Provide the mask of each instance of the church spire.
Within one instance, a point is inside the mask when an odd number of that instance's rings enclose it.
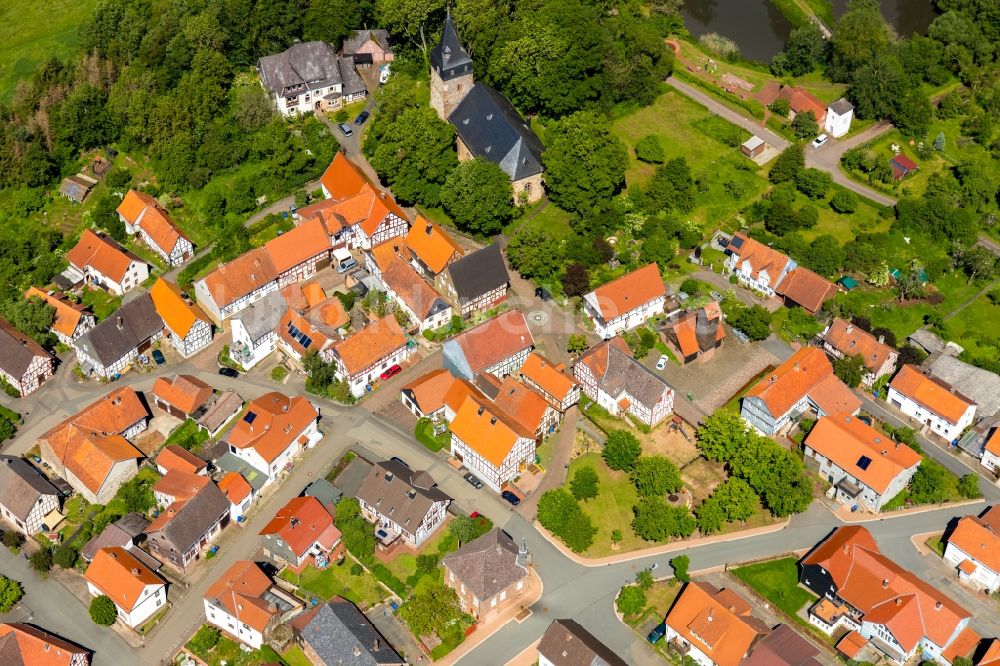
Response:
[[[472,69],[472,60],[461,43],[451,16],[449,7],[443,27],[441,37],[437,46],[431,52],[431,61],[433,69],[437,71],[443,80],[449,80],[470,73]]]

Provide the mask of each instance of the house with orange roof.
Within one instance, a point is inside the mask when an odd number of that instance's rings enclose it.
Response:
[[[542,395],[514,377],[508,375],[497,387],[495,392],[486,393],[493,401],[494,405],[506,413],[511,419],[540,440],[554,431],[561,421],[562,413],[549,404]]]
[[[401,251],[397,251],[398,245],[392,240],[374,248],[365,256],[374,259],[368,263],[376,269],[372,272],[381,283],[385,291],[417,326],[420,332],[440,328],[450,321],[452,314],[452,306],[428,285],[414,267],[404,259]]]
[[[534,347],[534,340],[523,313],[512,309],[448,339],[443,344],[443,364],[454,376],[470,380],[477,374],[488,373],[501,378],[518,371]]]
[[[977,406],[973,401],[955,390],[951,385],[938,378],[925,374],[916,366],[907,364],[903,366],[890,382],[886,399],[888,403],[910,418],[919,422],[931,432],[950,442],[956,440],[966,428],[973,423]]]
[[[159,277],[149,291],[155,310],[163,321],[171,346],[187,359],[212,341],[212,325],[203,311],[184,297],[177,285]]]
[[[773,296],[776,288],[790,271],[796,267],[796,263],[782,253],[753,239],[741,232],[733,235],[725,249],[727,256],[725,264],[727,270],[733,273],[741,284],[769,296]]]
[[[898,359],[898,352],[884,342],[883,336],[876,337],[867,331],[839,317],[835,317],[821,335],[824,350],[831,356],[838,359],[847,357],[860,356],[865,368],[862,381],[865,386],[870,388],[881,377],[895,372]]]
[[[290,308],[285,313],[275,329],[278,337],[278,346],[292,362],[299,364],[307,353],[314,350],[322,355],[341,337],[337,330],[331,327],[307,317]]]
[[[580,384],[567,374],[562,364],[554,364],[538,352],[530,352],[518,372],[521,381],[540,395],[558,412],[563,413],[572,406],[578,403],[581,391]]]
[[[330,561],[331,552],[335,550],[341,541],[341,533],[334,525],[333,517],[316,497],[300,496],[292,499],[278,511],[259,533],[262,538],[262,545],[266,556],[285,563],[296,569],[303,566],[311,557],[321,567]]]
[[[624,275],[588,293],[583,296],[584,311],[591,320],[598,335],[605,339],[611,338],[641,325],[657,314],[663,313],[667,292],[656,263],[652,263]]]
[[[66,255],[71,268],[76,270],[88,286],[103,289],[120,296],[143,283],[149,276],[149,268],[147,264],[106,235],[96,233],[89,229],[85,229],[79,241]]]
[[[985,645],[981,655],[976,663],[976,666],[1000,666],[1000,638],[993,638],[988,641],[984,641]]]
[[[124,224],[127,234],[138,235],[144,243],[165,260],[169,266],[177,266],[192,258],[194,251],[194,246],[190,240],[170,218],[156,199],[146,193],[131,189],[126,194],[116,211]]]
[[[416,220],[405,237],[405,249],[409,256],[411,265],[426,278],[433,281],[446,267],[463,256],[463,251],[453,238],[439,225],[433,223],[418,215]]]
[[[191,474],[202,475],[208,475],[208,467],[206,462],[180,446],[175,444],[169,444],[157,456],[155,462],[157,470],[160,474],[165,475],[172,471],[179,471]]]
[[[239,473],[229,470],[218,482],[218,486],[230,503],[230,520],[241,523],[255,496],[253,488],[247,480]]]
[[[98,550],[85,573],[88,590],[92,597],[108,596],[115,605],[119,621],[131,628],[138,627],[161,608],[166,601],[166,582],[123,547],[111,547]]]
[[[664,639],[673,649],[701,666],[737,666],[747,657],[757,640],[768,633],[768,627],[751,614],[751,604],[730,589],[720,589],[706,582],[688,582],[678,595],[665,618],[666,633]]]
[[[263,395],[250,402],[244,415],[228,433],[225,440],[230,452],[267,476],[266,485],[270,483],[306,448],[311,448],[323,437],[318,428],[319,411],[302,396],[289,397],[278,392],[272,392]]]
[[[152,488],[157,505],[162,508],[169,507],[176,502],[189,500],[199,493],[207,485],[212,482],[207,476],[177,469],[171,469],[154,483]]]
[[[185,571],[187,567],[200,558],[200,554],[221,532],[229,524],[231,503],[214,482],[204,477],[172,471],[161,482],[171,476],[183,476],[176,488],[169,489],[174,493],[174,501],[167,506],[146,529],[148,548],[154,556],[178,570]]]
[[[325,198],[340,201],[348,198],[359,193],[368,181],[351,162],[345,154],[338,151],[330,164],[321,177],[320,181],[322,190]],[[298,211],[303,216],[303,208]]]
[[[371,383],[379,379],[380,375],[389,368],[406,360],[410,353],[407,343],[406,336],[393,315],[389,314],[373,322],[330,348],[330,356],[336,367],[336,374],[338,379],[347,383],[353,396],[362,397]]]
[[[1000,483],[1000,443],[1000,427],[996,427],[997,423],[995,421],[992,428],[983,433],[982,438],[982,451],[980,461],[981,465],[993,473],[996,480]],[[982,425],[976,425],[976,431],[983,430]],[[978,433],[970,431],[973,439]],[[988,424],[991,422],[987,421],[984,423]],[[963,441],[967,438],[963,437]]]
[[[811,411],[815,413],[817,418],[833,414],[856,414],[861,406],[861,400],[834,374],[832,365],[821,349],[814,347],[803,347],[751,388],[744,396],[741,402],[741,418],[763,435],[774,435],[785,431],[804,414]]]
[[[799,582],[821,598],[809,610],[809,622],[829,635],[842,627],[857,632],[868,647],[883,654],[895,663],[905,663],[919,653],[924,660],[949,663],[946,654],[965,632],[972,616],[967,610],[913,573],[903,568],[881,553],[871,533],[860,524],[837,528],[799,562]],[[815,611],[820,604],[837,607],[836,612],[818,618]],[[861,649],[855,646],[855,654]]]
[[[28,624],[16,623],[0,624],[0,654],[12,666],[88,666],[90,662],[90,651],[60,637]]]
[[[776,286],[775,293],[783,298],[786,306],[799,306],[814,316],[820,310],[824,303],[837,294],[837,288],[833,283],[812,271],[801,266],[796,266],[790,270],[783,280]]]
[[[17,391],[20,397],[24,397],[39,388],[41,384],[55,373],[55,358],[30,337],[19,331],[4,319],[0,319],[0,378]]]
[[[672,413],[675,396],[674,389],[657,374],[635,359],[628,345],[620,335],[602,342],[583,354],[573,367],[574,378],[580,383],[583,393],[614,415],[628,415],[642,424],[652,427],[660,423]]]
[[[241,560],[236,562],[228,569],[208,588],[203,599],[205,615],[209,623],[252,649],[260,649],[270,631],[280,623],[289,619],[302,610],[303,603],[275,585],[256,562]]]
[[[449,371],[442,367],[419,376],[403,387],[400,392],[403,405],[418,418],[429,418],[436,421],[442,418],[445,412],[445,396],[456,380]]]
[[[959,519],[955,527],[945,540],[944,561],[956,569],[959,580],[987,594],[992,594],[1000,589],[1000,505],[993,505],[979,516],[965,516]]]
[[[264,248],[269,255],[276,271],[279,288],[309,279],[317,273],[320,264],[329,260],[331,247],[328,233],[322,219],[313,218],[300,223],[292,229],[265,243]]]
[[[266,249],[262,247],[250,250],[232,261],[221,266],[201,279],[195,282],[195,293],[198,304],[217,326],[221,327],[223,322],[270,293],[278,290],[278,271]]]
[[[776,97],[788,101],[790,110],[788,116],[788,120],[793,120],[798,113],[812,113],[818,126],[825,127],[826,116],[828,107],[805,89],[797,86],[783,86]]]
[[[664,338],[684,364],[700,359],[704,361],[710,359],[725,337],[721,308],[718,302],[712,301],[697,310],[689,310],[671,317],[661,328]]]
[[[179,374],[171,377],[158,377],[154,383],[151,393],[156,407],[179,419],[196,418],[195,414],[213,395],[213,388],[193,375]]]
[[[904,490],[922,461],[922,456],[909,447],[876,430],[856,417],[846,414],[834,414],[819,418],[804,441],[804,454],[807,461],[815,463],[822,478],[833,487],[829,492],[837,502],[854,507],[860,506],[873,513],[878,513],[884,504]]]
[[[43,434],[38,441],[41,458],[90,503],[106,504],[114,497],[121,484],[132,478],[138,471],[137,461],[144,455],[128,442],[147,428],[149,413],[134,388],[124,386],[105,395]]]
[[[55,311],[52,325],[49,330],[64,344],[70,345],[81,336],[96,325],[96,320],[93,314],[82,304],[71,303],[64,297],[53,292],[45,292],[35,287],[30,287],[25,294],[25,298],[30,299],[35,298],[39,299],[51,307]]]
[[[501,409],[483,397],[468,396],[457,412],[450,425],[451,435],[450,454],[497,493],[503,491],[535,461],[536,439],[535,434],[510,417]]]

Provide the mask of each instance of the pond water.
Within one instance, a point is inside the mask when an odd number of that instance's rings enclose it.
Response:
[[[713,32],[720,34],[733,40],[739,47],[744,58],[761,62],[768,62],[782,50],[792,27],[770,0],[684,0],[683,14],[687,28],[696,37]],[[904,37],[924,31],[937,14],[931,0],[880,0],[881,9],[888,22]],[[834,16],[838,16],[846,10],[847,0],[832,0]]]

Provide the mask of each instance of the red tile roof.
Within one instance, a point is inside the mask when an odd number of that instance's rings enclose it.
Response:
[[[431,223],[419,215],[405,238],[405,244],[412,255],[418,259],[435,274],[439,273],[452,261],[462,256],[463,252],[456,242],[439,225]]]
[[[155,309],[170,331],[182,338],[186,337],[194,325],[199,321],[209,321],[201,309],[185,300],[176,284],[169,282],[160,276],[149,291]]]
[[[962,417],[970,406],[974,406],[974,402],[956,391],[953,387],[941,380],[924,374],[916,366],[907,364],[903,366],[890,382],[890,387],[951,423],[957,423]]]
[[[609,321],[645,305],[656,298],[665,297],[667,292],[656,263],[652,263],[624,275],[594,290],[594,299],[605,321]]]
[[[204,283],[212,298],[219,307],[223,307],[251,293],[277,279],[278,272],[268,252],[263,248],[254,248],[205,276]]]
[[[858,631],[850,631],[836,645],[837,649],[850,659],[854,659],[868,644],[868,639],[864,638]]]
[[[450,426],[451,433],[481,456],[495,468],[499,468],[510,453],[520,437],[532,438],[532,434],[517,424],[511,422],[508,417],[497,408],[488,404],[485,398],[479,399],[469,396],[460,407]]]
[[[189,240],[186,236],[169,217],[156,199],[145,193],[130,189],[119,206],[117,211],[129,225],[134,225],[139,219],[139,226],[156,246],[169,255],[181,238]]]
[[[186,414],[190,415],[203,405],[213,395],[213,388],[193,375],[179,374],[170,378],[164,377],[158,377],[154,383],[152,390],[153,396]]]
[[[81,663],[73,660],[83,654],[85,660],[90,653],[88,650],[28,624],[12,623],[10,624],[0,624],[0,655],[14,658],[10,666],[70,666]]]
[[[863,359],[865,367],[872,372],[877,371],[894,352],[892,348],[878,341],[874,335],[840,318],[834,318],[824,336],[824,341],[847,357],[858,355]]]
[[[83,315],[88,313],[86,306],[69,302],[63,298],[51,295],[35,287],[30,287],[25,293],[26,299],[39,298],[55,310],[55,314],[52,326],[53,330],[70,338],[75,332]]]
[[[518,310],[510,310],[457,335],[450,340],[461,348],[473,374],[476,374],[506,359],[534,346],[534,340],[523,314]]]
[[[342,200],[358,193],[367,182],[365,178],[343,153],[338,152],[329,166],[321,177],[321,183],[326,189],[332,199]]]
[[[796,113],[812,112],[818,124],[822,126],[824,121],[827,109],[827,105],[819,100],[805,89],[797,87],[784,86],[780,91],[778,97],[787,100],[791,109]]]
[[[812,314],[818,312],[822,307],[824,303],[835,295],[837,290],[834,284],[806,268],[799,266],[789,272],[776,288],[776,293],[797,304]]]
[[[961,517],[946,543],[951,544],[979,563],[995,573],[1000,575],[1000,505],[994,505],[980,517],[970,516]]]
[[[316,410],[303,396],[288,397],[276,391],[262,395],[248,404],[246,416],[238,421],[227,437],[227,442],[238,449],[253,448],[269,464],[294,443],[295,439],[319,416]],[[255,416],[247,421],[251,412]]]
[[[119,546],[99,549],[85,573],[85,578],[113,601],[118,607],[130,612],[139,600],[144,589],[150,585],[164,585],[164,581],[127,550]]]
[[[266,243],[264,247],[270,257],[276,271],[279,275],[294,268],[299,265],[321,255],[328,254],[331,248],[329,235],[322,221],[318,218],[312,218],[298,225],[289,231],[280,235]]]
[[[966,627],[941,654],[951,664],[957,657],[970,657],[979,644],[982,638],[975,630],[970,627]]]
[[[218,487],[226,496],[232,505],[240,505],[252,492],[252,487],[246,479],[240,474],[236,472],[227,472],[225,476],[218,482]]]
[[[749,390],[745,396],[761,398],[772,416],[777,417],[785,414],[796,404],[806,396],[813,398],[826,413],[855,412],[860,406],[860,402],[833,373],[832,365],[823,352],[816,347],[802,347],[769,375],[765,377]]]
[[[750,615],[751,607],[747,602],[730,590],[720,590],[707,583],[692,582],[685,585],[664,619],[667,625],[706,655],[716,666],[736,666],[743,661],[759,634],[759,625]]]
[[[310,496],[294,498],[281,508],[260,532],[262,536],[275,535],[286,543],[299,558],[303,557],[309,550],[334,523],[333,518],[318,499]],[[340,539],[339,529],[334,538],[333,543]]]
[[[535,384],[558,401],[564,401],[578,384],[575,380],[565,374],[562,364],[556,365],[537,352],[530,352],[519,371],[523,378]]]
[[[348,373],[353,376],[378,363],[406,345],[406,338],[394,315],[390,314],[373,322],[344,340],[334,345],[334,352],[341,360]]]
[[[251,627],[260,633],[264,632],[272,618],[278,615],[278,608],[263,598],[264,593],[273,585],[271,581],[256,562],[241,560],[236,562],[209,587],[204,598],[225,610],[228,614]]]
[[[538,393],[513,377],[508,375],[503,381],[498,394],[494,400],[495,405],[505,412],[511,419],[519,424],[525,431],[533,435],[538,432],[547,411],[550,407],[548,402]]]
[[[962,621],[972,616],[968,611],[909,571],[904,569],[881,553],[868,530],[860,526],[840,527],[802,560],[803,565],[817,565],[823,567],[833,579],[838,596],[863,613],[866,621],[885,625],[903,648],[909,653],[925,636],[937,645],[946,645]]]
[[[212,481],[210,477],[176,469],[171,469],[153,485],[153,491],[171,498],[176,502],[190,500]],[[159,523],[161,517],[165,514],[161,514],[153,524]],[[151,527],[148,531],[155,531]]]
[[[766,269],[771,281],[772,287],[782,274],[790,260],[786,255],[757,241],[742,233],[737,233],[732,238],[726,250],[739,257],[739,264],[749,260],[751,267],[750,274],[752,278],[757,279],[761,271]]]
[[[157,457],[155,462],[158,467],[162,467],[168,471],[175,470],[192,474],[196,474],[201,471],[207,468],[207,463],[190,452],[175,444],[172,444],[165,447]]]
[[[104,236],[100,236],[89,229],[85,229],[79,241],[66,255],[68,262],[81,271],[88,265],[98,272],[116,282],[121,282],[133,260],[116,242]]]
[[[908,470],[915,469],[923,458],[908,446],[892,440],[857,418],[847,414],[835,414],[819,419],[805,440],[805,444],[866,485],[881,494],[885,493],[892,481]],[[866,467],[858,466],[863,455],[869,461]]]
[[[429,414],[437,411],[444,406],[444,398],[456,380],[444,367],[431,371],[413,380],[400,390],[410,393],[422,413]]]

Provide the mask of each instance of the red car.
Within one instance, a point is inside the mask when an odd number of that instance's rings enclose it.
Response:
[[[390,367],[380,375],[380,379],[384,381],[389,379],[402,371],[401,365],[395,364]]]

